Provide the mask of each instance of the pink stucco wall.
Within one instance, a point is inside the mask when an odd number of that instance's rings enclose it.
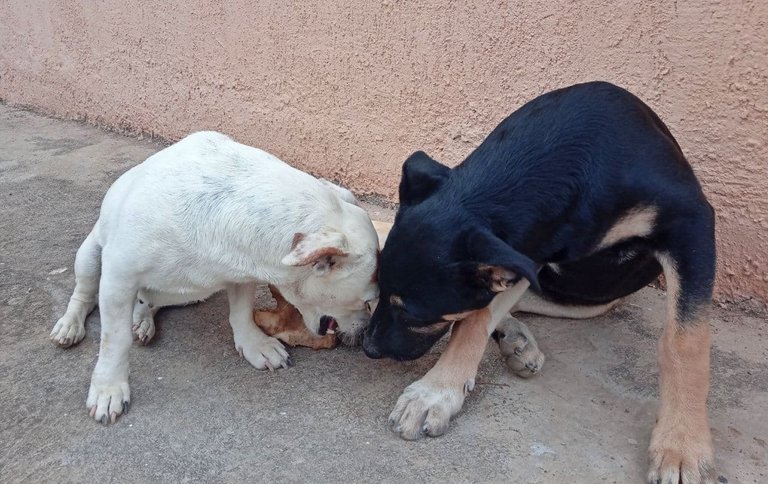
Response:
[[[216,129],[268,150],[303,169],[347,183],[358,192],[379,194],[394,201],[401,163],[411,151],[422,148],[449,165],[459,163],[501,119],[527,100],[545,91],[580,81],[603,79],[623,85],[645,99],[665,120],[685,150],[718,213],[719,294],[726,297],[752,295],[768,301],[768,3],[763,0],[657,1],[491,1],[461,2],[430,0],[362,2],[323,0],[318,2],[226,0],[145,2],[138,0],[111,1],[5,0],[0,7],[0,98],[9,103],[27,105],[57,116],[80,119],[130,132],[145,132],[174,140],[197,128]]]

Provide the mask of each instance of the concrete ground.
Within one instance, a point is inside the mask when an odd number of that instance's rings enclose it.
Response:
[[[254,370],[235,351],[223,296],[195,306],[166,310],[159,315],[159,333],[148,347],[134,346],[131,356],[132,412],[106,428],[87,417],[84,402],[100,339],[98,310],[88,318],[86,339],[76,347],[61,350],[47,340],[51,327],[64,310],[74,283],[72,267],[75,252],[96,218],[102,195],[120,174],[162,147],[154,142],[127,138],[77,123],[51,119],[0,104],[0,467],[0,482],[87,481],[170,482],[305,481],[640,482],[646,471],[646,449],[657,405],[655,350],[665,306],[663,293],[648,287],[605,316],[582,322],[525,316],[548,359],[540,376],[522,381],[506,371],[492,342],[480,369],[479,383],[445,437],[414,442],[401,441],[386,429],[386,418],[403,388],[426,372],[441,351],[439,347],[417,362],[369,361],[359,348],[339,348],[327,351],[291,350],[296,367],[271,373]],[[711,418],[720,482],[768,482],[768,327],[762,317],[718,307],[713,323]],[[389,210],[371,207],[374,217],[391,217]],[[269,295],[263,290],[256,305],[269,305]]]

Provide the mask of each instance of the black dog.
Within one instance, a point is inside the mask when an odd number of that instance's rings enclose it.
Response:
[[[709,381],[709,332],[708,315],[715,272],[714,214],[677,142],[658,116],[636,96],[609,83],[593,82],[556,90],[532,100],[503,121],[464,162],[452,170],[419,151],[405,161],[399,192],[401,206],[380,258],[380,299],[363,342],[367,356],[413,359],[423,354],[454,325],[450,342],[434,369],[405,390],[389,419],[396,432],[408,439],[442,434],[474,383],[474,377],[488,337],[498,322],[498,315],[485,309],[499,292],[514,287],[510,305],[529,285],[540,297],[564,314],[571,308],[606,304],[648,285],[663,269],[668,287],[668,317],[659,348],[661,404],[650,444],[650,481],[714,482],[713,458],[706,406]]]

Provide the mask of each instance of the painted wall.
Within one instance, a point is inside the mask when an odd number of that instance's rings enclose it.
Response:
[[[688,156],[718,212],[720,260],[718,290],[722,297],[756,296],[768,301],[768,3],[762,0],[660,1],[491,1],[383,0],[379,2],[319,2],[227,0],[189,1],[4,0],[0,8],[0,99],[62,117],[80,119],[128,132],[144,132],[174,140],[197,129],[216,129],[268,150],[300,168],[343,182],[361,193],[378,194],[395,201],[401,162],[414,150],[423,149],[447,164],[458,164],[498,122],[525,101],[548,90],[585,80],[604,79],[623,85],[647,101],[668,124]]]

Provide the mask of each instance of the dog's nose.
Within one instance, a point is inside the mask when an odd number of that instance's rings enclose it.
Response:
[[[367,357],[374,359],[379,359],[383,357],[382,352],[377,348],[375,344],[374,345],[371,340],[372,340],[367,331],[363,338],[363,350]]]

